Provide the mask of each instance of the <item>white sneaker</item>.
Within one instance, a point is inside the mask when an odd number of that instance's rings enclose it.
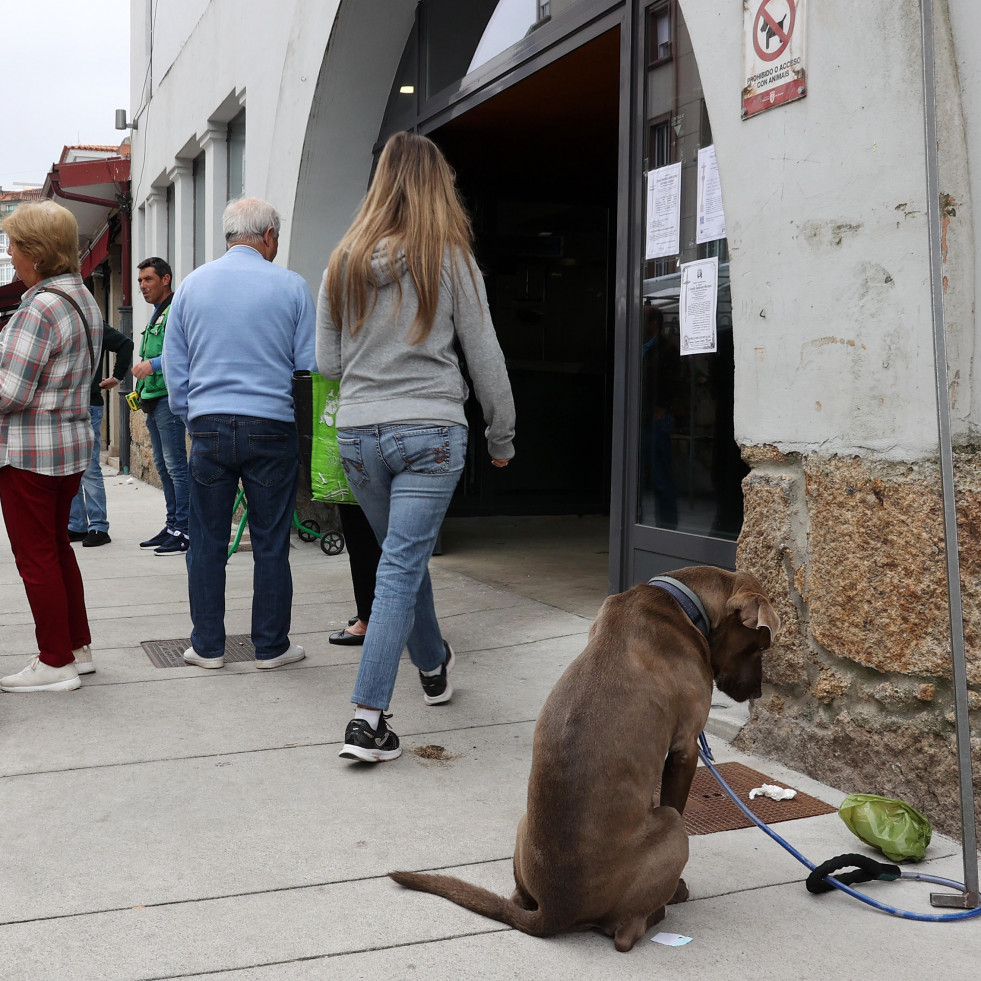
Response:
[[[65,691],[79,688],[81,684],[75,664],[71,663],[61,667],[53,667],[41,662],[38,655],[21,672],[0,679],[0,691],[9,692]]]
[[[220,655],[216,657],[205,657],[198,654],[192,646],[184,652],[183,658],[186,663],[195,665],[211,669],[224,668],[224,656]]]
[[[96,669],[93,662],[91,649],[89,645],[84,645],[80,648],[72,651],[74,657],[76,670],[79,675],[91,674],[95,673]]]
[[[288,649],[278,656],[271,658],[261,659],[257,657],[255,662],[258,669],[269,669],[278,667],[287,664],[299,661],[305,658],[305,652],[304,647],[291,643]]]

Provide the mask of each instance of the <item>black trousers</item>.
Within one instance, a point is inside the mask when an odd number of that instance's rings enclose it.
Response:
[[[362,622],[367,623],[370,617],[375,587],[375,576],[381,550],[371,527],[360,506],[355,503],[338,505],[342,529],[348,554],[358,617]]]

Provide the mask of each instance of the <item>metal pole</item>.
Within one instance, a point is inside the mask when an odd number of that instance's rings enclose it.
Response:
[[[938,144],[937,135],[933,0],[920,0],[923,67],[924,112],[930,271],[940,457],[955,704],[955,721],[962,819],[962,843],[965,893],[961,896],[950,894],[931,894],[932,905],[973,909],[979,906],[978,864],[967,682],[957,534],[957,522],[950,424],[950,411],[944,315]]]

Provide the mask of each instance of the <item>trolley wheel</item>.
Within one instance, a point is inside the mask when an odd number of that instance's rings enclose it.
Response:
[[[321,529],[319,523],[315,520],[311,519],[307,519],[301,522],[297,530],[298,537],[301,541],[309,543],[313,542],[319,538]]]
[[[320,538],[320,546],[325,555],[335,555],[340,554],[343,550],[345,545],[345,541],[342,534],[335,532],[327,532]]]

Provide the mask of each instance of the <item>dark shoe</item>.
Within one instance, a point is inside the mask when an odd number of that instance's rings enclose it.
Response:
[[[189,544],[188,537],[180,533],[176,533],[168,536],[166,540],[153,550],[155,555],[166,555],[183,554],[187,552]]]
[[[111,538],[107,532],[96,530],[92,530],[87,533],[82,543],[84,547],[98,547],[111,542]]]
[[[346,646],[359,646],[363,645],[365,639],[365,635],[357,635],[350,633],[347,629],[343,629],[330,634],[328,639],[330,644]],[[357,623],[357,617],[354,622]]]
[[[386,718],[391,718],[382,713],[377,730],[371,728],[368,722],[362,719],[353,719],[348,723],[345,734],[345,743],[338,756],[342,758],[373,763],[395,759],[401,755],[398,736],[386,726]]]
[[[446,651],[446,657],[438,675],[424,676],[420,670],[420,679],[424,692],[424,701],[430,705],[440,704],[449,701],[452,696],[453,690],[448,680],[448,674],[455,664],[455,653],[449,644],[444,639],[443,644]]]
[[[165,542],[168,538],[172,537],[169,528],[164,528],[156,535],[151,538],[140,543],[139,547],[145,549],[156,549]]]
[[[84,541],[88,533],[87,531],[75,531],[68,529],[69,542],[77,542]]]

